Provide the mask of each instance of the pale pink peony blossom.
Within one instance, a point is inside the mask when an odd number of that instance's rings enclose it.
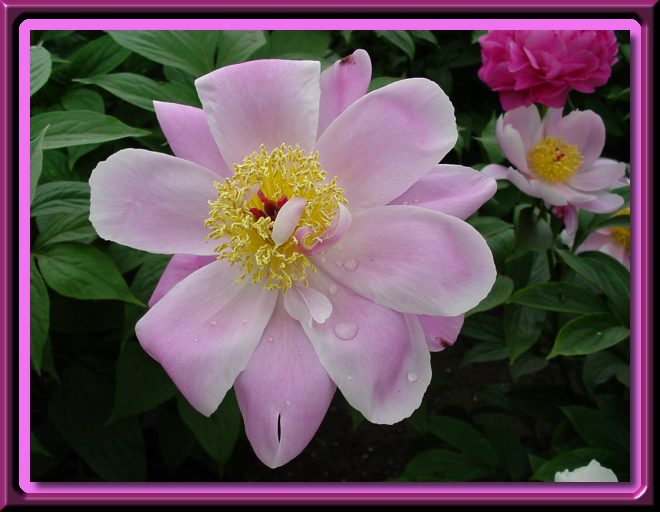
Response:
[[[571,90],[587,93],[593,93],[596,87],[606,84],[611,75],[611,68],[617,61],[618,45],[613,31],[568,30],[564,31],[554,30],[495,30],[479,38],[483,64],[478,73],[479,78],[500,95],[500,100],[504,111],[538,102],[549,107],[563,108]]]
[[[590,251],[599,251],[607,254],[617,260],[630,270],[630,227],[622,226],[609,226],[597,230],[589,234],[580,245],[576,248],[575,253],[580,253]],[[614,215],[630,215],[630,208],[624,208]]]
[[[616,475],[612,470],[603,466],[597,460],[591,460],[589,464],[571,471],[567,469],[563,471],[556,472],[554,478],[554,482],[569,483],[611,483],[618,482]]]
[[[437,165],[458,140],[452,103],[437,85],[426,79],[405,79],[365,95],[372,71],[367,53],[360,49],[321,73],[318,61],[260,60],[224,67],[195,81],[204,110],[156,101],[156,114],[175,156],[140,150],[122,150],[98,165],[91,175],[91,220],[101,237],[149,252],[175,254],[157,286],[148,311],[135,327],[141,346],[162,365],[187,400],[205,416],[213,413],[233,384],[249,438],[256,455],[270,467],[281,466],[299,454],[312,438],[327,410],[336,388],[371,422],[391,424],[408,417],[420,404],[431,378],[430,351],[441,350],[455,341],[464,313],[481,301],[491,289],[497,272],[485,240],[464,220],[496,192],[494,180],[466,167]]]
[[[542,121],[536,105],[527,107],[520,107],[505,114],[498,119],[496,126],[496,139],[505,156],[514,167],[506,167],[496,164],[487,165],[481,172],[496,178],[506,178],[527,195],[543,199],[547,206],[580,208],[595,213],[610,213],[622,207],[624,198],[610,191],[620,187],[625,176],[625,164],[610,159],[600,158],[605,142],[605,127],[601,118],[592,111],[573,111],[562,117],[562,109],[549,109]]]

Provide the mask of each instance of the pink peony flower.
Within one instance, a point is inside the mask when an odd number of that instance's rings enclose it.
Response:
[[[602,228],[590,233],[575,251],[578,254],[583,252],[592,251],[599,251],[611,256],[623,264],[630,271],[630,228],[621,226]],[[630,215],[630,208],[624,208],[615,213],[614,216],[623,215]]]
[[[550,107],[561,108],[565,105],[570,90],[588,93],[594,92],[595,88],[606,84],[611,74],[611,68],[617,60],[618,45],[613,31],[568,30],[564,31],[537,30],[533,31],[495,30],[479,38],[483,64],[478,73],[479,78],[500,95],[500,100],[504,111],[536,102]]]
[[[527,195],[543,199],[548,206],[570,206],[597,213],[607,213],[620,209],[624,198],[609,191],[620,186],[625,175],[625,164],[600,157],[605,141],[605,129],[602,119],[592,111],[574,111],[562,118],[562,109],[549,109],[542,121],[536,106],[532,105],[511,110],[499,118],[496,125],[496,138],[505,156],[516,168],[508,168],[495,164],[487,165],[482,172],[495,178],[506,178]]]
[[[372,422],[390,424],[406,418],[419,406],[431,378],[430,351],[441,350],[455,340],[465,312],[480,302],[492,287],[496,273],[491,252],[480,234],[463,220],[495,193],[495,181],[469,168],[437,164],[458,140],[452,103],[436,84],[423,78],[402,80],[365,95],[372,71],[368,54],[360,49],[321,73],[318,61],[260,60],[224,67],[195,81],[204,110],[156,101],[156,114],[175,156],[134,149],[121,150],[98,165],[91,175],[91,220],[101,237],[149,252],[175,254],[152,297],[150,309],[135,327],[141,346],[162,365],[187,400],[203,415],[211,415],[234,385],[248,437],[257,456],[270,467],[281,466],[299,454],[313,437],[338,386],[348,402]]]

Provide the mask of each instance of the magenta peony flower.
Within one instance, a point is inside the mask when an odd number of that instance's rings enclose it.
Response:
[[[146,251],[174,255],[151,300],[151,308],[135,327],[141,346],[162,365],[187,400],[203,415],[211,415],[234,384],[248,437],[258,457],[270,467],[281,466],[299,454],[311,440],[327,410],[336,388],[371,422],[391,424],[409,416],[419,405],[431,378],[430,351],[440,350],[455,340],[464,313],[481,301],[492,287],[496,273],[491,252],[479,233],[462,220],[496,192],[494,181],[469,168],[436,164],[458,140],[452,103],[436,84],[426,79],[405,79],[365,95],[372,69],[366,52],[359,50],[321,73],[318,61],[260,60],[224,67],[195,81],[204,110],[168,103],[154,103],[158,119],[176,156],[134,149],[120,151],[99,164],[91,175],[91,220],[101,237]]]
[[[617,60],[618,45],[613,31],[568,30],[564,31],[538,30],[531,31],[495,30],[479,38],[483,64],[478,73],[479,78],[500,95],[500,100],[504,110],[510,110],[520,106],[526,106],[536,102],[550,107],[561,108],[565,105],[570,90],[588,93],[594,92],[595,88],[606,84],[611,74],[611,68]]]
[[[599,251],[611,256],[623,264],[630,271],[630,227],[616,226],[618,227],[607,227],[599,229],[589,234],[575,251],[578,254],[583,252],[592,251]],[[624,208],[615,213],[614,216],[621,215],[630,215],[630,208]]]
[[[506,178],[527,195],[543,199],[547,205],[558,206],[568,205],[597,213],[607,213],[620,209],[624,198],[609,191],[620,186],[625,175],[625,164],[600,157],[605,141],[605,129],[602,119],[592,111],[574,111],[562,118],[562,109],[549,109],[542,121],[536,106],[532,105],[528,107],[520,107],[501,116],[496,123],[496,138],[504,154],[516,168],[508,168],[495,164],[487,165],[482,172],[495,178]]]

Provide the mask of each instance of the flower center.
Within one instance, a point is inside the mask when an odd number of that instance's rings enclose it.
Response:
[[[318,153],[306,155],[303,149],[283,144],[269,153],[263,144],[259,150],[245,157],[242,163],[234,165],[234,176],[214,183],[218,196],[216,201],[209,201],[210,211],[205,224],[211,231],[207,238],[222,242],[215,248],[219,259],[227,260],[231,264],[239,263],[244,271],[240,279],[250,276],[253,283],[262,282],[265,288],[287,290],[295,284],[307,284],[307,271],[317,271],[307,256],[299,249],[311,246],[330,226],[338,211],[340,203],[347,203],[342,189],[337,186],[336,177],[329,181],[318,160]],[[289,202],[301,205],[295,214],[283,211]],[[279,215],[287,219],[280,219],[281,226],[275,227]]]
[[[537,177],[543,180],[551,182],[564,182],[574,175],[583,160],[583,156],[575,145],[567,144],[563,139],[559,138],[546,137],[539,142],[528,154],[528,161],[532,170]]]
[[[627,252],[630,252],[630,227],[615,227],[611,229],[611,236],[614,241],[625,248]],[[625,208],[620,210],[613,215],[613,217],[624,215],[630,215],[630,208]]]

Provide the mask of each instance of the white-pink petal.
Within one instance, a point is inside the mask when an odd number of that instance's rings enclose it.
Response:
[[[245,370],[236,378],[235,391],[244,420],[246,434],[256,454],[263,463],[272,468],[279,467],[296,457],[306,446],[313,437],[327,411],[335,391],[336,387],[321,364],[313,348],[299,324],[287,314],[280,300]]]
[[[464,322],[464,316],[462,315],[451,317],[443,317],[423,315],[419,315],[418,317],[425,334],[427,344],[431,352],[439,352],[453,345],[456,341]]]
[[[407,204],[436,210],[465,220],[476,211],[489,199],[494,195],[497,189],[496,181],[492,178],[484,175],[480,172],[468,167],[457,165],[436,165],[432,171],[422,178],[403,194],[390,204]]]
[[[165,269],[148,303],[150,308],[157,302],[179,282],[195,271],[217,260],[215,256],[199,256],[183,254],[174,254]]]
[[[292,235],[301,217],[307,203],[307,200],[301,197],[295,197],[288,200],[279,211],[273,225],[271,237],[277,247],[286,242]]]
[[[144,350],[160,363],[184,396],[196,410],[207,416],[214,412],[240,372],[244,370],[270,319],[277,299],[276,293],[254,285],[247,280],[236,283],[240,271],[223,261],[216,261],[198,270],[180,282],[149,310],[136,325],[136,335]]]
[[[371,62],[368,54],[365,50],[359,49],[349,55],[339,60],[322,72],[320,78],[320,87],[321,91],[320,102],[318,137],[322,134],[329,125],[349,106],[364,95],[368,88],[371,78]]]
[[[401,312],[445,316],[461,315],[478,304],[489,292],[495,280],[496,272],[492,254],[484,239],[472,226],[456,218],[433,210],[411,206],[391,205],[354,212],[352,225],[338,244],[321,257],[314,256],[314,263],[334,278],[361,295],[377,303]]]
[[[332,304],[325,294],[315,289],[307,286],[294,286],[287,291],[284,295],[283,303],[286,310],[290,316],[303,324],[311,326],[313,321],[319,323],[323,323],[328,319],[332,312]]]
[[[449,152],[457,140],[457,130],[453,106],[446,95],[437,84],[423,78],[413,78],[399,81],[367,94],[348,107],[326,130],[318,140],[319,160],[330,177],[336,176],[352,208],[385,205],[399,196],[423,176]]]
[[[592,111],[576,111],[571,112],[546,130],[547,136],[561,138],[569,144],[577,146],[583,157],[581,168],[589,168],[601,154],[605,144],[606,132],[604,124],[601,117]]]
[[[318,123],[320,92],[320,63],[316,61],[300,61],[271,59],[253,61],[223,67],[194,81],[210,128],[225,161],[230,165],[242,162],[243,158],[258,150],[262,143],[268,152],[282,144],[300,147],[308,152],[314,151]]]
[[[590,168],[583,168],[576,174],[569,179],[568,184],[572,187],[585,191],[597,191],[611,188],[617,186],[617,184],[625,174],[625,164],[607,159],[598,159]]]
[[[322,364],[349,403],[373,423],[393,424],[411,415],[420,405],[431,378],[430,354],[426,344],[423,331],[416,316],[401,314],[359,296],[347,288],[319,273],[311,278],[315,288],[332,290],[330,297],[333,303],[333,314],[324,324],[302,325]]]
[[[179,104],[154,101],[154,108],[160,126],[175,156],[197,163],[213,171],[223,177],[230,177],[233,172],[224,161],[210,131],[205,115],[202,109]]]
[[[214,255],[214,244],[205,241],[209,231],[205,224],[209,209],[208,202],[217,196],[213,184],[218,175],[193,162],[165,154],[137,149],[126,149],[113,154],[94,169],[89,180],[91,191],[90,220],[100,237],[144,251],[167,254],[183,253],[201,255]]]

